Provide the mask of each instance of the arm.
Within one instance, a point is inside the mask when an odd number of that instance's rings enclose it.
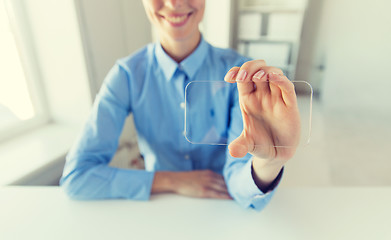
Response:
[[[149,198],[154,175],[154,173],[145,171],[113,168],[108,165],[117,148],[119,139],[123,126],[125,120],[130,111],[129,84],[129,76],[126,71],[116,64],[112,69],[106,78],[102,87],[96,99],[88,120],[79,138],[67,156],[67,160],[60,183],[70,197],[77,199],[127,198],[134,199],[145,200]]]
[[[133,170],[113,168],[108,165],[117,148],[119,139],[125,119],[130,111],[128,75],[121,67],[115,66],[108,75],[97,97],[88,121],[80,137],[68,155],[63,175],[60,183],[70,197],[77,199],[91,199],[124,198],[143,200],[149,199],[150,194],[170,192],[193,197],[230,199],[223,177],[218,174],[208,170],[183,172],[150,172],[139,170]]]
[[[242,129],[240,133],[237,128],[234,135],[236,137],[229,146],[229,154],[237,159],[226,162],[228,166],[235,164],[232,163],[242,162],[240,170],[235,170],[243,173],[241,174],[235,173],[231,170],[233,176],[238,175],[242,175],[241,179],[237,177],[237,181],[247,182],[248,187],[248,191],[237,195],[244,206],[259,206],[256,208],[261,209],[269,200],[264,201],[264,204],[255,204],[250,200],[252,196],[259,196],[271,189],[273,189],[280,179],[283,166],[294,154],[299,141],[300,127],[300,122],[295,93],[292,83],[283,75],[281,70],[276,68],[266,66],[263,60],[245,62],[241,67],[232,68],[227,74],[225,80],[229,82],[237,82],[240,107],[240,113],[236,113],[236,116],[241,115],[243,119]],[[257,195],[255,187],[261,192]],[[247,153],[251,153],[252,159]],[[248,160],[237,160],[239,158]]]
[[[254,156],[252,160],[252,176],[254,180],[255,183],[261,191],[265,193],[269,191],[268,190],[273,188],[275,186],[272,186],[282,170],[285,163],[286,162],[280,161],[272,161],[274,162],[265,161],[265,159],[259,158]]]
[[[261,191],[256,182],[253,169],[254,156],[247,154],[244,156],[238,157],[234,157],[230,154],[230,150],[228,147],[226,154],[227,158],[223,172],[228,188],[229,192],[236,202],[244,208],[254,208],[257,210],[263,209],[271,199],[271,198],[275,191],[266,192],[268,191]],[[241,110],[239,105],[237,88],[235,86],[232,91],[234,96],[234,104],[231,109],[231,120],[228,135],[228,142],[233,142],[236,138],[240,136],[243,129],[243,123],[242,118],[236,116],[241,116]]]

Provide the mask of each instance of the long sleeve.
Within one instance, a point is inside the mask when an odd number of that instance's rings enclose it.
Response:
[[[131,111],[130,92],[130,74],[117,63],[108,74],[96,99],[88,120],[81,134],[76,142],[67,156],[66,162],[60,184],[71,198],[78,199],[96,199],[119,198],[126,198],[138,200],[145,200],[149,199],[154,173],[141,170],[133,170],[113,168],[108,165],[112,157],[116,152],[120,135],[126,118]]]
[[[242,158],[233,158],[229,153],[227,148],[226,156],[227,156],[226,162],[223,170],[223,174],[230,194],[244,209],[250,207],[260,211],[265,207],[271,199],[275,192],[275,190],[282,176],[282,170],[267,193],[263,193],[255,183],[252,174],[252,159],[250,154],[248,154]],[[231,109],[231,121],[228,136],[228,142],[231,142],[242,133],[243,126],[240,109],[237,98],[237,91],[235,88],[235,100],[233,102],[233,106]]]

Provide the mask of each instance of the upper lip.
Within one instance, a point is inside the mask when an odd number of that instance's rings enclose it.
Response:
[[[189,12],[187,13],[183,13],[167,14],[160,14],[162,17],[167,18],[182,17],[188,15],[189,15],[193,12]]]

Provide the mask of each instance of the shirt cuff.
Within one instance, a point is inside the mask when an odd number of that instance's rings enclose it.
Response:
[[[252,207],[258,210],[262,210],[267,204],[271,199],[274,194],[275,190],[279,184],[281,180],[283,172],[283,168],[279,174],[270,186],[266,193],[262,192],[255,183],[252,174],[252,159],[250,159],[240,171],[237,176],[239,181],[243,187],[241,193],[241,197],[245,202],[242,203],[243,205]]]
[[[112,184],[113,188],[113,196],[120,195],[125,195],[126,198],[136,200],[147,200],[150,198],[152,185],[154,177],[154,172],[147,171],[143,170],[118,169],[118,170]]]
[[[252,199],[251,204],[250,206],[259,211],[261,210],[268,204],[275,193],[275,191],[281,181],[282,176],[283,174],[284,168],[282,168],[279,173],[275,180],[272,182],[267,191],[267,192],[261,195],[255,195]]]

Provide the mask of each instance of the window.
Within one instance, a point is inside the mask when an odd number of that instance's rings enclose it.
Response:
[[[8,138],[32,128],[47,121],[41,104],[38,103],[43,102],[39,97],[38,91],[33,91],[40,85],[33,81],[33,76],[29,76],[28,71],[26,71],[26,65],[31,65],[32,61],[28,61],[28,55],[24,54],[20,46],[23,42],[18,37],[16,24],[11,25],[9,15],[4,1],[0,1],[0,141]]]
[[[0,0],[0,99],[2,106],[0,120],[4,122],[0,127],[0,185],[18,183],[26,183],[31,180],[37,182],[57,179],[60,175],[64,162],[64,157],[87,118],[92,104],[92,100],[84,48],[75,5],[77,1]]]

